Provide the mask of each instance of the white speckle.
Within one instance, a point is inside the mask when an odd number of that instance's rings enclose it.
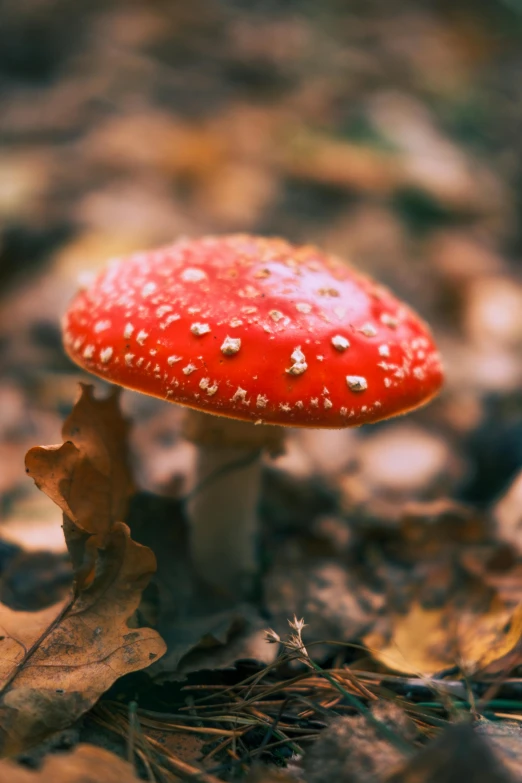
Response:
[[[399,322],[398,318],[387,313],[383,313],[380,317],[380,321],[385,325],[389,327],[394,329],[398,327]]]
[[[384,377],[384,384],[386,388],[389,388],[391,386],[392,382],[390,378],[386,377],[385,379]]]
[[[312,308],[310,304],[306,303],[297,303],[295,306],[297,310],[301,313],[307,314],[311,312]]]
[[[317,355],[316,357],[318,361],[322,362],[324,360],[324,356],[322,355]]]
[[[378,351],[379,355],[385,357],[389,357],[390,355],[390,349],[388,345],[387,344],[383,344],[379,346]]]
[[[197,314],[197,313],[201,312],[201,307],[193,306],[187,308],[187,313],[191,315]]]
[[[329,391],[326,386],[324,388],[323,386],[322,395],[324,396],[329,394]]]
[[[129,339],[132,335],[134,331],[134,325],[130,323],[127,323],[124,329],[123,335],[125,339]]]
[[[91,359],[93,357],[95,348],[93,345],[87,345],[84,350],[83,353],[83,358],[87,359]]]
[[[100,359],[103,364],[108,363],[111,358],[113,354],[113,348],[110,346],[100,350]]]
[[[288,412],[291,410],[291,406],[287,403],[279,403],[279,407],[282,411],[287,412]]]
[[[141,357],[137,360],[136,364],[139,368],[140,367],[143,365],[144,361],[144,357]]]
[[[182,368],[182,372],[186,375],[190,375],[192,373],[197,370],[197,367],[191,363],[189,363],[186,367]]]
[[[247,315],[253,314],[256,313],[258,308],[255,306],[245,306],[241,307],[241,312]]]
[[[79,351],[79,350],[83,343],[86,337],[82,336],[77,338],[76,339],[73,344],[73,347],[75,351]]]
[[[251,285],[247,285],[242,289],[237,292],[240,297],[249,298],[255,298],[259,295],[259,291],[255,287]]]
[[[161,305],[163,306],[159,306],[156,310],[156,316],[160,318],[164,316],[167,313],[172,311],[172,306],[170,305]]]
[[[242,387],[238,387],[231,399],[232,402],[236,402],[240,401],[244,403],[245,403],[246,399],[247,392],[246,390],[241,388]]]
[[[420,349],[417,353],[417,359],[419,360],[423,360],[426,358],[426,354],[425,351],[421,350]]]
[[[211,331],[209,324],[205,323],[193,323],[190,328],[191,333],[197,336],[203,336]]]
[[[136,337],[137,342],[142,346],[149,335],[145,330],[140,330]]]
[[[159,364],[156,364],[154,367],[154,373],[158,376],[156,377],[161,377],[161,368]]]
[[[368,409],[368,406],[365,405],[361,407],[361,412],[366,413]]]
[[[157,349],[153,349],[155,348],[151,349],[150,349],[149,353],[151,356],[155,356],[157,353]]]
[[[181,361],[182,357],[174,355],[172,355],[167,358],[167,362],[169,366],[171,366],[177,362]]]
[[[101,320],[96,323],[94,327],[94,332],[99,333],[108,329],[111,325],[111,321],[109,320]]]
[[[235,328],[242,325],[243,321],[237,317],[233,317],[229,323],[230,328]]]
[[[331,343],[334,348],[338,351],[342,352],[349,348],[350,344],[349,340],[345,337],[341,335],[336,335],[331,338]]]
[[[268,402],[268,397],[264,395],[259,394],[257,397],[256,402],[256,406],[259,408],[265,408]]]
[[[311,398],[310,403],[312,407],[318,407],[319,403],[319,402],[318,398]]]
[[[206,392],[208,396],[213,396],[217,392],[218,388],[218,383],[211,383],[210,378],[204,378],[200,380],[199,387]]]
[[[295,407],[301,410],[304,408],[304,405],[302,400],[298,400],[295,404]]]
[[[323,401],[324,408],[326,409],[330,409],[334,406],[333,405],[330,399],[326,398]]]
[[[359,376],[346,376],[346,381],[348,386],[350,390],[356,392],[360,392],[366,390],[368,386],[366,378]]]
[[[348,415],[348,411],[346,407],[341,407],[340,410],[340,415],[344,417],[345,417]]]
[[[160,324],[160,329],[165,329],[172,323],[180,319],[180,315],[178,314],[173,314],[169,316],[168,316],[164,322]]]
[[[188,282],[198,282],[203,280],[207,277],[206,273],[202,270],[197,268],[187,268],[182,272],[180,276],[183,281]]]
[[[380,408],[381,406],[381,402],[379,401],[375,401],[374,403],[374,407],[376,408]]]
[[[413,369],[413,373],[414,377],[422,381],[425,377],[425,373],[424,369],[420,367],[417,367]]]
[[[220,349],[223,354],[228,356],[236,354],[240,350],[241,346],[241,338],[232,338],[228,336],[224,340]]]
[[[288,373],[296,376],[300,375],[306,371],[308,367],[304,354],[301,350],[300,345],[294,349],[291,355],[291,359],[293,363],[290,368],[285,371]]]
[[[156,291],[156,284],[152,282],[148,282],[150,283],[145,284],[142,289],[141,291],[141,295],[145,298],[149,296]]]
[[[124,357],[126,365],[131,367],[135,354],[130,353],[126,353]]]
[[[366,323],[361,327],[356,331],[358,331],[367,337],[375,337],[378,332],[374,325],[370,323]]]
[[[270,312],[269,310],[269,315],[273,321],[277,323],[279,321],[284,317],[282,313],[280,311],[276,310],[271,310]]]

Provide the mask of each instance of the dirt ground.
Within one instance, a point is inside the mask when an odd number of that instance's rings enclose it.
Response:
[[[251,781],[435,783],[457,780],[522,781],[522,233],[522,10],[517,0],[442,2],[411,0],[322,1],[164,0],[4,0],[0,14],[0,645],[0,781]],[[233,233],[271,235],[318,246],[347,260],[388,286],[430,324],[447,372],[444,390],[429,406],[399,418],[352,430],[289,430],[284,454],[263,460],[261,569],[253,596],[220,595],[194,573],[186,543],[185,501],[194,484],[196,449],[181,436],[181,408],[128,390],[115,398],[107,385],[75,367],[63,351],[60,319],[76,289],[112,258],[187,237]],[[86,516],[72,514],[64,482],[83,496],[96,495]],[[77,403],[79,383],[95,385]],[[109,467],[91,478],[102,454]],[[54,452],[33,448],[70,442]]]

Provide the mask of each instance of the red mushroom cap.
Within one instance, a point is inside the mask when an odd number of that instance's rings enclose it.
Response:
[[[186,241],[112,262],[91,286],[77,294],[64,318],[64,343],[71,358],[85,369],[113,383],[208,412],[241,419],[283,425],[338,428],[372,422],[405,412],[428,401],[439,389],[443,379],[440,358],[428,329],[418,316],[383,288],[338,259],[309,246],[295,247],[282,240],[239,235]]]

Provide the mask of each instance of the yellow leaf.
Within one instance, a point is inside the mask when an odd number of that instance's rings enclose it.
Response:
[[[520,650],[522,635],[522,606],[518,606],[514,611],[505,607],[500,601],[494,600],[486,612],[480,614],[475,611],[464,611],[452,606],[435,609],[426,609],[415,603],[406,615],[397,616],[393,622],[390,642],[375,632],[368,634],[364,640],[374,658],[388,668],[407,674],[431,675],[443,669],[457,665],[469,674],[486,668],[490,671],[500,670],[501,665],[515,665],[514,654],[518,654],[518,661],[522,658]]]

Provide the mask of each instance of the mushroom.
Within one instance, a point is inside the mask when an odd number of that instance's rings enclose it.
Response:
[[[114,261],[74,298],[63,320],[64,345],[70,357],[86,370],[115,384],[187,406],[186,433],[198,445],[197,488],[188,501],[191,554],[198,572],[214,585],[239,591],[257,570],[256,537],[261,451],[280,449],[284,426],[343,428],[385,419],[424,404],[438,392],[443,378],[440,358],[428,329],[421,319],[387,290],[342,261],[311,246],[296,247],[281,239],[235,235],[178,241],[173,245]]]

